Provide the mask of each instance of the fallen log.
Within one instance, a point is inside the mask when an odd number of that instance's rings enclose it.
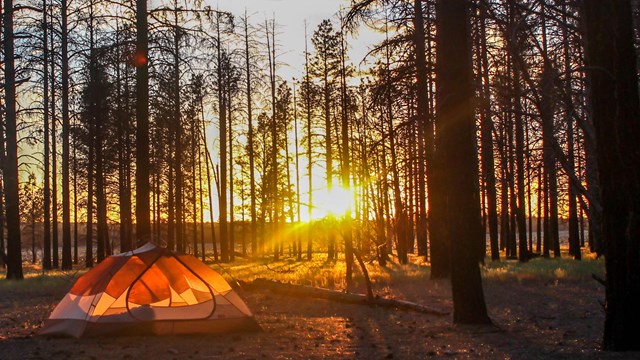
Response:
[[[359,304],[412,311],[420,313],[438,316],[446,316],[451,313],[448,311],[436,309],[408,301],[394,299],[384,298],[377,296],[370,300],[367,295],[361,294],[344,292],[330,289],[284,283],[276,281],[260,278],[258,278],[251,282],[237,280],[241,287],[247,290],[268,290],[276,294],[295,297],[315,298],[344,303]]]

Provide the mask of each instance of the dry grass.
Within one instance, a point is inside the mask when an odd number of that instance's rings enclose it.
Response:
[[[503,281],[508,279],[525,280],[531,280],[535,279],[543,281],[573,281],[589,279],[594,274],[600,277],[604,277],[604,258],[597,258],[591,254],[586,254],[581,262],[568,258],[537,258],[525,263],[522,263],[516,260],[505,260],[498,262],[489,262],[483,269],[483,278],[490,281],[494,280]]]
[[[283,282],[342,290],[346,288],[345,276],[346,268],[343,257],[336,261],[328,261],[326,254],[314,254],[313,260],[298,261],[294,258],[288,257],[275,261],[269,258],[256,260],[238,258],[235,262],[227,264],[212,263],[208,264],[231,282],[235,280],[251,281],[257,278],[265,278]],[[569,281],[589,279],[594,274],[604,278],[604,260],[588,253],[583,256],[583,261],[576,261],[566,257],[559,259],[536,258],[526,263],[521,263],[516,260],[504,260],[492,263],[488,258],[485,265],[481,267],[483,276],[486,281],[504,281],[514,279],[518,281],[534,280],[547,281]],[[55,270],[43,274],[40,265],[24,265],[25,280],[20,282],[10,281],[0,281],[0,292],[14,290],[26,293],[33,292],[46,292],[53,289],[70,288],[77,278],[87,270],[81,269],[66,271]],[[405,266],[391,261],[387,267],[381,267],[377,262],[369,261],[366,265],[374,288],[384,288],[416,281],[428,280],[430,276],[430,266],[417,256],[410,256],[410,263]],[[354,283],[356,287],[364,286],[364,281],[360,267],[356,264],[354,271]],[[4,273],[0,270],[0,277],[4,277]]]
[[[265,278],[288,283],[335,289],[345,289],[346,264],[342,258],[336,261],[328,261],[326,254],[314,254],[313,260],[298,261],[294,258],[287,258],[276,261],[266,259],[254,261],[242,259],[230,264],[211,264],[211,266],[230,280],[252,281],[257,278]],[[386,267],[382,267],[375,262],[368,262],[366,266],[373,285],[377,287],[383,287],[405,282],[428,279],[430,274],[430,268],[424,264],[416,257],[412,262],[406,265],[391,263]],[[363,277],[360,267],[356,264],[354,271],[354,282],[356,286],[363,285]]]

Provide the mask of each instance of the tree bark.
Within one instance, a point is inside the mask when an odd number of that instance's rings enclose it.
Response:
[[[220,28],[221,14],[218,14],[216,26],[218,39],[217,54],[218,103],[219,109],[219,130],[220,152],[220,174],[219,203],[220,248],[221,262],[229,262],[228,245],[227,208],[227,118],[223,84],[222,51],[220,44],[220,38],[221,32]]]
[[[450,242],[451,280],[454,309],[454,323],[492,323],[487,314],[476,250],[478,242],[483,241],[480,204],[476,146],[476,135],[473,100],[474,96],[472,78],[470,31],[468,2],[463,0],[436,0],[436,42],[438,49],[436,56],[436,74],[438,81],[436,94],[438,107],[436,114],[436,155],[444,192],[443,196],[446,200],[443,212],[447,221],[447,238]]]
[[[3,163],[3,176],[5,188],[7,228],[7,279],[19,280],[23,279],[21,244],[19,198],[18,165],[18,152],[16,117],[16,87],[14,58],[13,0],[4,0],[3,27],[4,39],[3,43],[5,60],[4,65],[5,124],[6,138],[6,156]]]
[[[43,104],[44,126],[44,212],[43,257],[43,266],[44,270],[52,270],[51,255],[51,184],[50,180],[51,172],[50,166],[51,160],[51,155],[49,113],[49,53],[48,32],[49,28],[48,17],[48,7],[47,0],[43,0],[42,6],[43,46]],[[2,223],[0,226],[5,227]]]
[[[136,135],[136,231],[137,246],[139,246],[150,240],[151,233],[150,216],[150,201],[149,196],[150,192],[149,177],[150,172],[149,145],[149,112],[148,105],[149,99],[148,44],[147,0],[136,0],[136,52],[135,56],[136,64],[136,118],[137,122]]]
[[[62,182],[62,220],[63,224],[62,233],[62,270],[70,270],[72,267],[71,242],[70,211],[70,173],[69,169],[70,159],[70,130],[69,97],[69,69],[68,36],[67,15],[68,9],[67,0],[61,0],[61,44],[62,72],[61,76],[62,82]]]
[[[414,0],[414,13],[413,22],[415,31],[414,38],[416,69],[416,124],[418,135],[417,143],[418,149],[418,194],[417,198],[418,202],[417,237],[418,251],[418,255],[426,257],[428,253],[427,234],[427,224],[426,195],[427,191],[426,176],[426,170],[427,162],[425,157],[426,127],[429,122],[428,83],[425,42],[426,40],[422,4],[422,0]]]
[[[603,2],[596,0],[584,0],[583,19],[586,26],[586,60],[590,82],[590,94],[597,139],[600,149],[598,156],[599,176],[602,194],[603,218],[602,232],[604,244],[606,275],[606,297],[604,338],[603,345],[605,350],[640,350],[640,344],[637,339],[640,323],[640,274],[637,270],[637,265],[640,261],[640,222],[637,215],[640,211],[640,154],[636,143],[640,133],[638,122],[640,115],[640,106],[638,98],[638,80],[630,1]]]
[[[248,24],[249,20],[245,11],[244,25],[245,35],[245,50],[246,84],[247,110],[248,132],[247,136],[249,165],[250,185],[250,200],[251,204],[250,213],[251,220],[250,237],[252,255],[255,257],[257,254],[257,231],[256,222],[257,218],[256,209],[255,163],[254,144],[253,113],[252,87],[251,64],[251,59],[250,54]]]
[[[497,205],[496,182],[493,146],[493,121],[492,123],[490,104],[491,98],[489,76],[489,68],[486,27],[486,4],[482,3],[480,6],[480,14],[479,18],[480,24],[480,65],[482,84],[483,105],[481,109],[481,145],[482,171],[485,189],[486,189],[487,216],[489,225],[489,230],[491,258],[494,262],[500,260],[498,232],[498,222]]]

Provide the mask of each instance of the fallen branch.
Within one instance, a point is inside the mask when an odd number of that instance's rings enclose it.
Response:
[[[431,308],[415,303],[407,301],[377,297],[375,297],[370,301],[366,295],[362,294],[350,293],[327,289],[278,282],[261,278],[258,278],[251,282],[238,281],[243,289],[264,290],[268,290],[281,295],[297,297],[316,298],[345,303],[369,305],[387,308],[392,308],[439,316],[447,316],[451,312]]]
[[[602,285],[606,287],[606,280],[603,279],[597,275],[592,273],[592,278]]]
[[[367,301],[370,301],[369,302],[374,300],[374,296],[368,271],[365,264],[362,259],[358,252],[354,250],[353,252],[355,257],[359,264],[364,277],[367,291]]]

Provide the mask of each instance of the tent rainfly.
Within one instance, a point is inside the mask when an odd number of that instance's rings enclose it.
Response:
[[[77,337],[86,337],[106,335],[131,335],[152,334],[161,335],[207,333],[223,333],[235,331],[261,330],[249,308],[222,276],[191,255],[180,255],[148,242],[138,249],[109,257],[79,278],[72,288],[56,307],[41,330],[39,335],[55,335]]]

